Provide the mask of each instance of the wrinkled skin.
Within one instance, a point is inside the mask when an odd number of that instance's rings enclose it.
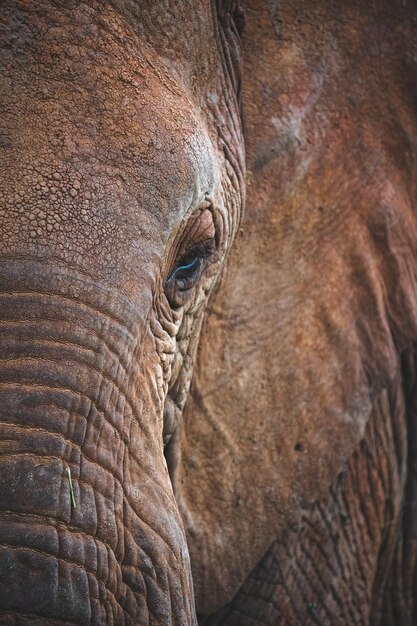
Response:
[[[417,331],[417,11],[416,2],[342,2],[285,0],[242,3],[247,16],[242,41],[244,64],[242,92],[247,169],[247,201],[242,226],[221,285],[206,314],[193,385],[176,446],[174,483],[189,542],[198,613],[203,624],[307,626],[311,624],[413,626],[417,623],[417,582],[416,383],[415,346]]]
[[[417,337],[417,199],[416,3],[262,0],[242,2],[247,23],[240,42],[244,59],[242,98],[239,35],[243,16],[234,2],[114,0],[110,3],[17,0],[3,3],[2,201],[0,212],[0,624],[414,624],[417,622],[415,347]],[[246,188],[246,215],[238,228]],[[72,504],[67,467],[75,484]]]
[[[233,6],[216,8],[215,3],[174,2],[168,7],[152,2],[17,1],[4,2],[1,9],[3,74],[2,193],[0,252],[1,363],[0,368],[0,623],[5,624],[195,624],[195,612],[188,551],[163,452],[183,408],[191,376],[191,367],[204,309],[238,225],[242,203],[243,157],[237,94],[237,38],[233,34]],[[207,40],[193,28],[198,19]],[[235,63],[226,63],[226,56],[234,53]]]

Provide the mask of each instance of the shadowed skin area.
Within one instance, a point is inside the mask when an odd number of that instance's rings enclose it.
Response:
[[[1,153],[2,192],[0,250],[0,622],[4,624],[195,624],[195,609],[187,545],[163,453],[185,403],[202,316],[239,222],[242,154],[237,99],[226,57],[232,50],[220,21],[230,14],[209,3],[172,2],[169,10],[152,2],[5,2],[1,8],[3,82]],[[182,35],[182,28],[196,21],[210,36],[210,49],[197,35]]]
[[[176,433],[177,453],[173,482],[189,543],[197,608],[202,624],[265,625],[413,625],[417,623],[415,347],[417,332],[417,185],[417,127],[416,4],[396,2],[308,2],[242,2],[247,17],[242,42],[244,60],[242,100],[248,173],[245,215],[223,279],[206,315],[189,401],[186,406],[181,433]]]

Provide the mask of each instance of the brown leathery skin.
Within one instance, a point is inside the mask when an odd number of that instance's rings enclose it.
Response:
[[[163,453],[185,403],[202,316],[238,225],[243,195],[243,151],[237,93],[238,41],[229,37],[234,3],[224,7],[213,2],[121,2],[35,1],[3,2],[0,12],[2,67],[1,111],[0,356],[0,623],[9,626],[19,624],[126,624],[195,624],[194,599],[186,541]],[[186,255],[208,238],[200,258],[198,278],[184,292],[178,280],[165,294],[165,283]],[[72,473],[73,503],[67,470]]]
[[[414,626],[416,619],[416,318],[417,22],[415,1],[205,0],[141,1],[7,0],[0,9],[4,84],[2,88],[0,284],[0,622],[6,626],[41,624],[195,624],[192,576],[201,624],[224,624]],[[238,224],[246,185],[248,197],[246,214],[222,284],[216,282]],[[173,270],[190,265],[198,250],[198,273],[190,290],[187,272]],[[198,360],[191,397],[182,419],[197,348]],[[246,11],[246,29],[241,39],[246,68],[242,74],[240,42],[242,21],[241,4]],[[246,180],[240,114],[242,110],[247,152]],[[218,288],[202,327],[208,295]],[[70,467],[74,486],[74,508],[67,473]]]
[[[415,379],[400,371],[400,356],[406,349],[413,353],[417,331],[417,227],[416,218],[417,196],[417,19],[415,3],[383,2],[268,1],[243,2],[247,23],[242,39],[244,66],[242,91],[247,162],[247,201],[242,227],[222,281],[205,319],[191,393],[172,459],[174,486],[188,537],[198,613],[212,624],[416,624],[415,473],[415,411],[405,389]],[[333,536],[325,533],[333,505],[325,504],[340,472],[347,473],[354,507],[364,507],[344,539],[342,522],[329,525],[341,537],[339,554],[335,556]],[[402,442],[410,448],[397,457],[391,441],[379,444],[385,432],[402,430]],[[401,410],[376,410],[386,393],[397,398]],[[361,468],[377,445],[380,451],[371,474]],[[361,518],[373,506],[367,529]]]
[[[216,616],[201,621],[206,626],[216,624],[336,624],[340,626],[354,624],[414,624],[412,614],[402,614],[389,610],[385,589],[396,547],[396,539],[401,529],[402,494],[407,470],[407,424],[401,373],[398,369],[398,375],[391,390],[384,390],[376,400],[363,439],[341,474],[333,482],[325,497],[308,507],[302,507],[299,521],[287,527],[254,569],[230,604]],[[406,599],[412,606],[412,598]]]
[[[44,266],[8,260],[2,264],[0,301],[2,325],[1,412],[2,429],[1,500],[2,587],[8,591],[1,596],[2,621],[6,624],[9,611],[33,615],[52,623],[67,619],[72,623],[143,623],[186,622],[192,618],[192,594],[188,572],[188,554],[161,453],[161,424],[155,419],[162,411],[150,373],[159,366],[156,354],[147,371],[138,366],[140,352],[155,353],[155,337],[146,326],[139,336],[137,309],[117,296],[117,306],[108,305],[114,294],[101,292],[101,301],[95,296],[100,287],[67,272],[65,282],[61,275],[49,275]],[[71,504],[66,468],[70,466],[74,482],[76,509]]]

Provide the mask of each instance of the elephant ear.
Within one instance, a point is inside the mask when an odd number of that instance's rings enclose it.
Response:
[[[415,54],[415,9],[385,0],[380,3],[339,2],[292,0],[248,2],[243,47],[245,62],[242,94],[247,155],[247,207],[241,230],[203,328],[193,384],[182,427],[177,434],[171,468],[174,487],[186,527],[192,560],[198,611],[207,615],[228,602],[274,540],[298,517],[301,507],[318,499],[347,462],[362,438],[374,401],[398,374],[398,354],[417,337],[417,225],[416,221],[417,105]]]

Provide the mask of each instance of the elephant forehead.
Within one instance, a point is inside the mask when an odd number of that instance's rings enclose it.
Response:
[[[111,219],[114,226],[120,213],[127,222],[131,218],[130,228],[139,221],[157,216],[159,230],[170,226],[183,217],[181,207],[192,202],[194,195],[210,191],[218,180],[212,147],[206,130],[196,116],[190,103],[168,93],[155,95],[151,92],[144,98],[122,101],[119,108],[115,102],[107,104],[107,110],[103,113],[98,102],[88,102],[72,97],[61,102],[32,99],[30,108],[25,106],[24,99],[10,105],[11,115],[5,115],[2,151],[6,188],[22,194],[28,200],[43,195],[42,200],[49,213],[62,213],[64,205],[71,205],[73,213],[84,214],[82,208],[88,208],[90,212],[99,211],[99,202],[78,203],[77,199],[84,189],[84,200],[107,198],[107,213],[100,216],[104,221],[113,204],[115,212]],[[115,196],[122,197],[123,211],[119,212]]]
[[[3,142],[1,148],[3,165],[4,213],[0,214],[6,235],[0,243],[0,254],[32,253],[38,256],[55,257],[96,275],[104,274],[120,285],[120,275],[128,282],[136,279],[146,265],[162,257],[167,244],[186,214],[212,192],[218,181],[217,165],[208,133],[185,89],[174,83],[164,81],[160,72],[148,69],[130,73],[128,81],[122,67],[88,76],[87,85],[74,86],[73,81],[53,80],[16,65],[12,84],[6,77]]]

